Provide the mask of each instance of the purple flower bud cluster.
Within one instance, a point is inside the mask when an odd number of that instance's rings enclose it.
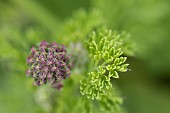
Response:
[[[72,64],[72,63],[70,60],[71,57],[66,52],[65,46],[57,44],[58,43],[52,42],[54,43],[50,43],[43,41],[42,41],[38,47],[39,48],[35,48],[33,47],[32,46],[30,55],[27,59],[27,64],[30,68],[27,71],[27,75],[33,78],[34,78],[35,82],[33,84],[37,86],[44,84],[49,83],[55,88],[59,89],[63,86],[60,81],[70,76],[70,71]]]

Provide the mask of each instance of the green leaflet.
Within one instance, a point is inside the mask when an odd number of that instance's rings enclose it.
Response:
[[[89,39],[85,44],[86,49],[88,50],[91,61],[92,62],[96,62],[90,66],[91,68],[88,73],[88,76],[81,81],[80,84],[81,82],[80,90],[82,94],[87,96],[87,98],[94,99],[98,99],[103,95],[107,95],[109,91],[107,91],[113,88],[112,86],[111,79],[112,78],[119,78],[118,72],[125,72],[129,69],[126,67],[130,64],[126,64],[125,62],[127,59],[127,57],[122,56],[123,52],[125,52],[121,49],[126,47],[124,46],[123,45],[123,39],[119,39],[120,37],[120,35],[116,35],[111,31],[113,30],[109,30],[104,27],[100,27],[100,28],[94,31],[90,34]]]

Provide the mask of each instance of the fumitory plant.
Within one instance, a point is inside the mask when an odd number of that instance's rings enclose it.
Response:
[[[169,39],[170,18],[169,13],[169,4],[170,0],[78,0],[74,1],[64,0],[24,0],[0,0],[0,74],[1,78],[0,87],[0,113],[91,113],[127,113],[128,110],[131,113],[167,113],[169,111],[169,92],[168,87],[169,83],[169,64],[170,52],[167,51]],[[136,40],[137,46],[133,45]]]
[[[29,79],[27,79],[30,93],[34,95],[34,99],[36,104],[42,109],[40,110],[50,113],[104,113],[125,113],[124,107],[122,105],[124,99],[120,96],[121,94],[119,89],[114,82],[122,73],[120,72],[128,72],[128,64],[126,61],[128,56],[133,55],[133,51],[134,47],[130,38],[130,34],[125,32],[120,33],[107,28],[101,12],[97,9],[91,9],[88,11],[82,10],[75,11],[72,16],[63,21],[58,28],[56,33],[39,29],[31,28],[22,30],[10,28],[12,36],[19,41],[15,44],[10,35],[5,32],[0,34],[5,34],[7,38],[0,38],[1,41],[8,39],[9,43],[10,41],[14,47],[9,47],[11,52],[12,52],[19,56],[11,56],[18,61],[17,64],[12,65],[15,69],[21,73],[25,68],[25,61],[26,57],[27,70],[26,73]],[[18,48],[23,51],[20,53],[14,49]],[[26,41],[22,41],[23,37],[24,37]],[[25,51],[29,51],[29,54],[25,52]],[[34,85],[29,85],[32,83]]]
[[[130,35],[124,32],[120,34],[109,29],[106,27],[102,26],[94,29],[91,32],[84,41],[81,41],[77,43],[72,43],[70,47],[69,45],[68,52],[64,45],[61,45],[54,42],[50,43],[43,41],[39,44],[38,48],[32,47],[29,57],[27,59],[27,63],[29,67],[27,74],[35,80],[33,84],[39,86],[45,84],[51,84],[53,88],[62,89],[58,93],[65,97],[60,96],[62,101],[62,98],[66,98],[70,101],[69,95],[71,94],[66,93],[70,88],[76,92],[77,86],[81,89],[77,91],[86,96],[78,95],[76,99],[71,99],[71,101],[75,101],[75,103],[79,104],[79,102],[82,102],[82,110],[87,113],[100,112],[104,111],[109,113],[118,112],[123,112],[120,106],[123,102],[122,98],[118,96],[117,92],[116,87],[112,86],[112,80],[118,78],[119,78],[119,72],[127,72],[129,63],[126,63],[127,57],[125,57],[126,53],[131,53],[132,46],[130,42],[126,41]],[[78,72],[73,70],[81,69],[81,65],[85,69]],[[52,93],[53,97],[57,96],[56,92],[50,91]],[[101,109],[98,111],[92,109],[96,109],[96,105]],[[88,60],[84,60],[84,63],[77,63],[83,61],[84,57]],[[68,81],[64,82],[63,79],[68,78]],[[72,108],[72,112],[75,112],[76,108]],[[68,53],[73,54],[71,58]],[[48,87],[44,88],[46,94],[47,93],[45,89]],[[62,112],[69,112],[67,111],[59,111]],[[73,65],[73,60],[75,65]],[[75,94],[76,93],[70,92],[71,93]],[[68,102],[64,104],[69,104]],[[51,101],[54,101],[53,98]],[[71,71],[72,73],[70,77]],[[55,102],[48,102],[53,103]]]

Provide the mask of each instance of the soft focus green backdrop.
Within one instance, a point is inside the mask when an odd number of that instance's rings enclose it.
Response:
[[[86,10],[90,10],[91,8],[95,8],[101,11],[105,20],[107,25],[114,30],[122,31],[125,30],[131,33],[133,39],[136,43],[136,52],[134,57],[130,57],[128,61],[130,65],[131,71],[121,76],[119,80],[116,81],[125,101],[124,106],[129,113],[170,113],[170,39],[170,0],[73,0],[75,1],[67,0],[0,0],[0,113],[41,113],[43,112],[34,100],[34,94],[30,91],[29,86],[31,84],[25,74],[26,66],[26,58],[29,52],[29,48],[42,40],[53,41],[60,41],[62,37],[57,37],[59,26],[62,26],[63,21],[66,21],[77,10],[81,9]]]

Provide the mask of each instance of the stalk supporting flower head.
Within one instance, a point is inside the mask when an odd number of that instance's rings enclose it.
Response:
[[[66,50],[64,45],[60,45],[54,42],[50,43],[43,41],[39,44],[38,48],[32,47],[31,50],[30,54],[27,59],[27,64],[30,68],[26,71],[27,75],[33,78],[34,78],[35,82],[33,84],[37,86],[44,84],[49,83],[53,86],[52,87],[59,89],[63,86],[61,83],[62,80],[70,76],[70,72],[72,64],[72,63],[70,60],[71,56],[67,54]]]

